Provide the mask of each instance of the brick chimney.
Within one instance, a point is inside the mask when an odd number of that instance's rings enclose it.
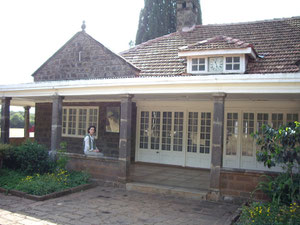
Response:
[[[199,11],[198,7],[196,3],[199,0],[177,0],[177,31],[187,31],[193,28],[197,23],[199,12]]]

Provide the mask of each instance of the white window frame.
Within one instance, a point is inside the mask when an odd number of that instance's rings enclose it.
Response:
[[[89,120],[89,111],[90,109],[97,110],[97,116],[96,123],[98,126],[99,116],[99,107],[80,106],[65,106],[67,107],[63,107],[62,112],[63,112],[65,108],[67,110],[66,121],[66,126],[67,127],[62,127],[62,136],[65,137],[69,137],[82,138],[86,135],[87,131],[86,132],[84,135],[80,135],[78,134],[79,118],[79,109],[87,109],[86,122],[86,129],[88,128],[90,123]],[[68,132],[69,112],[70,109],[76,109],[76,121],[75,125],[76,125],[75,131],[75,135],[70,134],[66,133]],[[98,136],[98,130],[95,134],[95,137],[97,140]],[[66,132],[64,133],[63,134],[63,129],[65,128]],[[96,128],[98,129],[97,125]],[[63,124],[61,125],[63,126]]]
[[[196,74],[226,74],[241,73],[245,73],[246,69],[246,58],[244,54],[243,55],[239,54],[225,54],[223,55],[218,55],[200,56],[191,56],[187,58],[187,73]],[[222,57],[223,59],[223,71],[221,72],[212,72],[208,71],[209,63],[209,58],[214,58],[216,57]],[[226,57],[240,57],[240,69],[238,70],[226,70]],[[200,58],[204,58],[205,60],[205,70],[201,71],[193,71],[192,68],[192,60],[194,59],[198,59]]]
[[[242,133],[243,125],[243,113],[254,113],[254,132],[258,132],[258,125],[257,116],[259,113],[268,114],[268,124],[272,126],[272,115],[273,111],[259,110],[260,109],[254,110],[246,108],[242,110],[236,109],[237,110],[231,109],[225,110],[224,119],[225,117],[224,126],[224,133],[223,162],[223,166],[226,168],[249,169],[269,171],[281,171],[281,167],[279,166],[269,169],[263,166],[263,163],[257,162],[256,157],[256,150],[257,146],[255,144],[257,140],[253,140],[254,143],[253,148],[253,167],[249,168],[243,167],[242,157],[251,157],[249,156],[242,156],[242,139],[243,131]],[[227,113],[238,113],[238,134],[237,147],[236,145],[237,150],[237,154],[233,156],[226,154],[226,147],[227,127]],[[298,114],[298,119],[300,115],[300,112],[296,111],[278,110],[277,114],[283,114],[283,124],[285,125],[287,122],[287,114]]]

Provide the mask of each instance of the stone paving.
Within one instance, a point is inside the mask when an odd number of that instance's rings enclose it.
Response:
[[[96,186],[98,187],[81,192],[54,199],[38,202],[4,194],[0,194],[0,224],[3,225],[28,225],[46,224],[51,225],[57,224],[72,225],[116,224],[129,225],[135,224],[142,225],[157,225],[170,224],[174,225],[178,224],[191,225],[221,225],[230,224],[230,219],[239,206],[225,203],[203,201],[184,198],[179,198],[157,194],[148,194],[136,192],[118,188]]]

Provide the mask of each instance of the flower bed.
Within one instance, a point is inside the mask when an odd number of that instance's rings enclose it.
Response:
[[[69,172],[65,170],[61,169],[55,172],[51,173],[46,173],[42,175],[36,174],[29,176],[17,171],[6,169],[2,169],[0,172],[0,192],[9,193],[18,196],[28,198],[34,200],[45,200],[51,198],[58,197],[67,194],[93,187],[95,186],[95,183],[89,182],[89,177],[87,173],[81,172]]]

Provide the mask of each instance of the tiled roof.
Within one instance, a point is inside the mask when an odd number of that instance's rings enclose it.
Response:
[[[140,76],[177,76],[186,74],[186,61],[178,56],[179,47],[189,46],[190,49],[202,47],[216,47],[214,43],[223,43],[220,48],[224,48],[242,45],[248,45],[254,48],[257,53],[260,57],[256,60],[249,61],[246,73],[288,73],[299,72],[299,66],[295,65],[300,61],[300,17],[288,18],[232,24],[208,25],[202,25],[196,26],[191,32],[176,32],[148,41],[126,51],[121,53],[124,58],[141,70]],[[205,40],[214,40],[214,42],[209,42],[204,45],[198,45]],[[231,41],[224,41],[227,37],[234,43],[227,43]],[[217,38],[223,37],[220,41],[216,41]]]
[[[205,50],[226,49],[235,49],[240,48],[253,47],[252,45],[241,40],[232,38],[233,37],[228,37],[223,35],[220,35],[201,41],[185,46],[179,48],[179,51],[190,51],[201,50]]]

